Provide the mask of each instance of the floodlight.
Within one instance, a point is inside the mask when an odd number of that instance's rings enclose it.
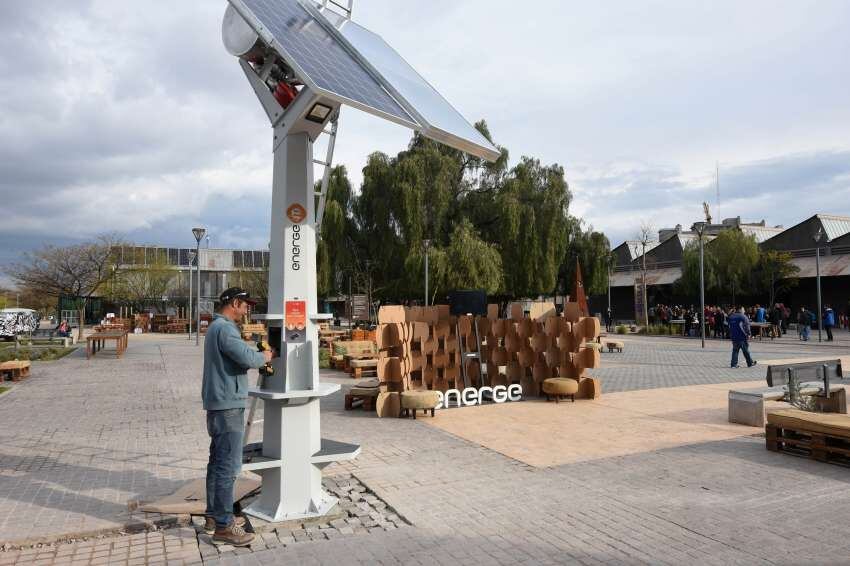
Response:
[[[332,108],[329,106],[324,105],[320,103],[316,103],[306,115],[306,119],[320,124],[324,123],[331,114]]]

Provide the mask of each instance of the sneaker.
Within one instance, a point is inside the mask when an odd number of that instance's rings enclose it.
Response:
[[[209,535],[213,535],[216,530],[216,525],[215,520],[211,517],[206,517],[204,527],[204,532]],[[241,516],[234,516],[234,520],[236,525],[244,528],[245,522],[245,518]]]
[[[229,526],[222,528],[216,528],[211,540],[213,544],[229,544],[233,546],[249,546],[255,537],[253,533],[247,533],[242,526],[238,525],[234,519]]]
[[[752,367],[757,365],[758,362],[757,361],[753,361],[753,363],[749,365],[748,366],[748,367]]]
[[[736,365],[731,365],[730,367],[734,369],[738,368],[740,366]]]

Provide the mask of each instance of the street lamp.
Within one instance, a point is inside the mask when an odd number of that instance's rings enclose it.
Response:
[[[192,337],[193,305],[193,277],[194,275],[193,266],[196,255],[196,252],[190,250],[188,253],[189,267],[188,276],[189,282],[188,305],[188,338],[190,341]]]
[[[200,246],[200,242],[206,233],[206,229],[204,228],[197,227],[192,229],[192,233],[196,240],[197,273],[198,276],[197,281],[197,291],[196,320],[196,346],[199,345],[200,321],[200,289],[201,283],[200,252],[199,254]]]
[[[818,337],[818,341],[822,342],[822,328],[823,320],[822,311],[821,286],[819,258],[820,254],[820,246],[821,242],[828,243],[830,240],[825,234],[822,226],[819,226],[814,236],[814,239],[816,243],[816,274],[817,296],[817,309]]]
[[[428,307],[429,299],[429,256],[428,252],[430,247],[431,241],[430,239],[424,239],[423,242],[425,254],[425,297],[424,306]]]
[[[704,235],[706,227],[706,222],[697,222],[692,225],[691,230],[697,233],[699,240],[699,261],[700,283],[700,313],[698,317],[700,324],[701,347],[705,349],[705,309],[704,286]]]

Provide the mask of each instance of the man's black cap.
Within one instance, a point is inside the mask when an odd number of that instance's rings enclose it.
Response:
[[[239,299],[253,305],[257,303],[256,299],[251,298],[249,293],[240,287],[232,287],[225,290],[220,296],[219,301],[223,305],[234,299]]]

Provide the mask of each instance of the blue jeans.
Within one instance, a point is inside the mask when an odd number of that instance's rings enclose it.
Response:
[[[742,351],[748,367],[750,367],[753,365],[753,361],[750,355],[748,348],[748,341],[733,341],[733,348],[731,362],[731,366],[734,367],[738,365],[738,358],[739,350]]]
[[[233,491],[235,480],[241,470],[242,461],[244,426],[244,408],[216,410],[207,411],[207,429],[211,439],[206,480],[207,508],[206,515],[215,519],[216,527],[226,527],[233,520]]]

